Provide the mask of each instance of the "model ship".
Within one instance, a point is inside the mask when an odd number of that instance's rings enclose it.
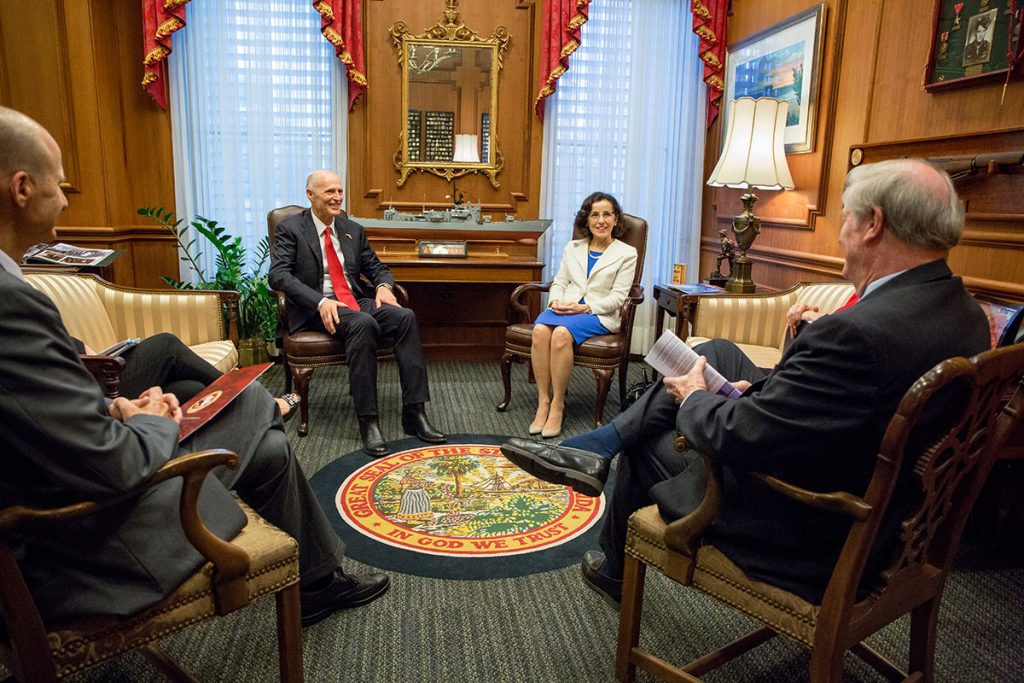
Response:
[[[490,221],[490,216],[481,215],[481,204],[460,204],[450,209],[440,210],[425,210],[418,214],[410,214],[399,211],[390,206],[385,210],[383,220],[388,221],[425,222],[441,223],[446,222],[457,222],[468,223],[473,222],[480,224]]]

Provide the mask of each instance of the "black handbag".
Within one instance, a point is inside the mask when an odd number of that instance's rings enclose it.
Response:
[[[653,379],[648,377],[646,368],[643,368],[643,378],[629,385],[626,390],[625,398],[620,410],[625,410],[635,402],[657,382]]]

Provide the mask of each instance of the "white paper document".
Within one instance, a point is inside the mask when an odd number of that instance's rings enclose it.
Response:
[[[700,356],[669,330],[665,330],[645,357],[645,361],[656,371],[665,377],[675,377],[683,375],[690,371]],[[714,368],[709,363],[704,369],[704,379],[710,392],[717,393],[730,398],[737,398],[742,394]]]

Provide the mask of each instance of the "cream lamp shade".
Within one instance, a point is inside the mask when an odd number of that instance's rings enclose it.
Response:
[[[453,162],[476,163],[480,163],[478,136],[475,134],[457,134],[455,137],[455,147],[453,157]]]
[[[782,100],[764,97],[756,99],[748,97],[743,97],[730,102],[724,149],[718,162],[707,182],[711,186],[747,189],[754,188],[778,190],[794,188],[784,149],[784,138],[788,104]]]

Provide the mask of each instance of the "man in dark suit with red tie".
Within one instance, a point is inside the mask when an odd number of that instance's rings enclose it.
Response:
[[[307,180],[306,192],[312,207],[281,222],[276,231],[269,278],[270,286],[287,294],[289,333],[311,330],[337,335],[343,340],[350,369],[350,390],[357,413],[364,452],[373,456],[386,455],[388,447],[378,424],[376,351],[381,337],[394,337],[402,394],[402,425],[406,433],[432,443],[443,443],[448,437],[432,426],[426,417],[424,405],[429,399],[428,381],[415,312],[400,306],[393,292],[394,280],[388,267],[379,260],[360,225],[342,216],[343,185],[338,175],[322,169],[312,173]]]

